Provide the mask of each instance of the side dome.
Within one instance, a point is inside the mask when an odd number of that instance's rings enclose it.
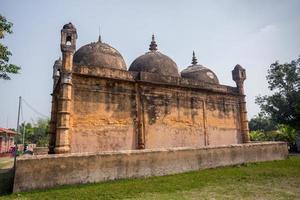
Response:
[[[219,81],[215,73],[209,69],[199,64],[197,64],[197,60],[195,56],[195,54],[193,51],[193,57],[192,61],[191,66],[189,66],[181,72],[181,77],[189,79],[191,79],[206,82],[208,83],[219,84]]]
[[[69,23],[64,25],[63,28],[64,29],[76,29],[74,25],[70,22]]]
[[[140,56],[133,61],[129,68],[129,71],[146,72],[155,73],[167,76],[179,77],[178,68],[176,64],[172,59],[165,55],[157,51],[157,45],[155,41],[154,35],[152,35],[152,39],[149,50],[151,50],[150,51],[141,56]]]
[[[75,63],[74,69],[76,70],[76,68],[83,66],[91,67],[108,68],[113,68],[117,69],[126,70],[126,65],[124,60],[121,54],[114,48],[107,44],[102,42],[100,35],[99,38],[98,42],[94,42],[83,46],[76,51],[73,58],[73,62]]]

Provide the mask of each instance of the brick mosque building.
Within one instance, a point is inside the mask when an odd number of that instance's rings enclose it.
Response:
[[[283,142],[266,142],[250,143],[246,106],[243,83],[246,78],[245,70],[237,64],[232,71],[232,78],[236,83],[236,87],[221,85],[215,73],[198,63],[194,53],[191,64],[179,73],[176,63],[169,57],[158,51],[154,35],[151,40],[149,51],[135,59],[128,68],[121,55],[117,50],[99,39],[76,50],[77,33],[74,26],[70,23],[63,26],[61,33],[61,44],[62,58],[56,61],[53,68],[53,81],[52,104],[49,147],[49,154],[59,155],[46,155],[20,156],[16,160],[13,192],[18,192],[64,185],[91,183],[113,180],[166,175],[217,167],[247,163],[285,159],[288,155],[287,143]]]
[[[75,26],[70,23],[63,26],[61,33],[61,44],[62,58],[56,61],[53,68],[53,85],[49,153],[60,153],[93,152],[180,147],[193,147],[214,146],[245,143],[249,142],[249,133],[244,88],[243,84],[246,77],[245,70],[240,65],[236,65],[232,72],[233,79],[236,83],[236,87],[221,85],[215,73],[198,63],[194,53],[191,65],[179,73],[176,63],[169,57],[159,51],[153,35],[149,51],[135,59],[128,69],[121,54],[108,44],[102,42],[100,36],[98,41],[86,45],[76,50],[77,33]]]

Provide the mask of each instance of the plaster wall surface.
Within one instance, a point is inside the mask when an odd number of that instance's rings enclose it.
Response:
[[[156,76],[152,77],[152,73],[139,75],[142,82],[135,82],[136,74],[120,70],[111,71],[110,69],[105,69],[94,72],[95,74],[100,73],[101,77],[88,75],[78,74],[73,74],[72,109],[70,123],[70,144],[72,153],[79,152],[91,152],[125,150],[132,150],[138,148],[138,139],[140,138],[146,149],[157,148],[184,147],[195,147],[211,145],[237,144],[242,143],[240,130],[239,111],[238,103],[239,96],[226,91],[229,87],[214,85],[215,89],[220,89],[219,93],[206,90],[201,90],[182,88],[177,85],[179,80],[183,80],[170,77],[169,84],[155,84],[158,80]],[[80,70],[85,70],[89,73],[89,68],[83,68]],[[208,84],[201,87],[214,87]],[[142,134],[141,138],[138,134]]]
[[[71,152],[93,152],[117,150],[124,150],[135,149],[136,145],[136,132],[134,126],[134,116],[135,98],[132,84],[123,82],[121,83],[115,81],[103,79],[98,79],[94,77],[79,77],[73,76],[73,108],[71,124],[72,129],[71,136]]]
[[[199,92],[178,88],[158,87],[143,85],[141,94],[142,94],[143,121],[145,129],[145,140],[146,148],[158,148],[181,147],[190,147],[212,145],[237,144],[242,143],[239,124],[240,124],[239,116],[238,97],[222,94],[215,94],[203,91]]]
[[[207,102],[206,109],[207,109],[206,114],[207,123],[208,143],[210,145],[216,146],[221,145],[238,144],[243,142],[242,140],[240,124],[239,107],[238,99],[222,98],[212,98],[210,97]]]
[[[21,157],[17,159],[14,186],[14,192],[24,191],[41,188],[48,188],[63,185],[89,183],[105,181],[117,179],[157,176],[180,173],[190,171],[246,163],[286,159],[288,153],[287,144],[283,142],[267,142],[263,143],[258,143],[240,144],[214,147],[190,148],[175,148],[163,149],[141,150],[131,150],[115,152],[89,153],[60,154],[54,155],[39,155],[28,157]]]

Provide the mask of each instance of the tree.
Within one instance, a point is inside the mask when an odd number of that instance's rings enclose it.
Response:
[[[22,123],[20,127],[20,130],[21,134],[23,134],[25,127],[25,142],[26,144],[33,143],[38,145],[36,146],[47,146],[48,144],[48,131],[50,119],[38,119],[37,122],[33,123]],[[23,135],[21,135],[20,135],[17,140],[17,143],[21,143],[23,142],[22,139]]]
[[[269,85],[269,89],[275,93],[269,96],[258,96],[256,99],[256,103],[259,104],[262,112],[267,115],[275,122],[279,124],[284,124],[296,129],[299,136],[300,130],[300,58],[293,60],[289,63],[281,64],[278,61],[270,65],[266,79],[267,79]],[[300,149],[300,143],[299,146]]]
[[[261,113],[260,113],[249,121],[249,127],[250,131],[259,131],[263,132],[276,130],[277,128],[277,124],[273,121],[269,118],[271,117],[266,116]]]
[[[267,78],[269,86],[269,89],[275,93],[269,96],[260,96],[256,98],[256,102],[260,105],[261,110],[272,118],[276,122],[282,124],[290,125],[298,130],[300,129],[300,58],[292,61],[290,63],[280,64],[278,62],[272,63],[268,72]]]
[[[9,48],[0,43],[0,79],[9,80],[11,79],[9,75],[10,74],[17,74],[21,68],[18,66],[13,64],[9,64],[9,57],[13,54],[7,49]],[[12,29],[11,29],[13,25],[12,23],[7,21],[5,17],[0,14],[0,39],[3,39],[6,33],[10,34],[12,33]]]
[[[39,146],[47,146],[48,144],[48,132],[50,120],[48,119],[38,119],[38,120],[34,125],[33,129],[33,133],[34,133],[32,138],[28,138],[31,139],[32,143],[36,143]]]

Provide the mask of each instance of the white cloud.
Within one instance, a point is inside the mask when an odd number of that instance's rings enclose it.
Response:
[[[277,31],[278,29],[279,28],[275,25],[273,24],[269,24],[263,27],[258,31],[261,33],[272,33]]]

